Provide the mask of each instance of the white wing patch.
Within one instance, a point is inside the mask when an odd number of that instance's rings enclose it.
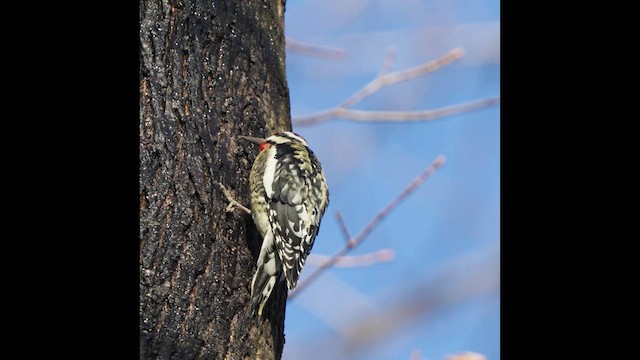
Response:
[[[275,146],[270,146],[267,150],[267,158],[266,162],[264,175],[263,179],[263,183],[267,197],[272,198],[274,192],[273,187],[277,162],[276,157],[275,159],[276,151]]]

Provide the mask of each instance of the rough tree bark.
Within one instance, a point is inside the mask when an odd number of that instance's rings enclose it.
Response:
[[[239,202],[249,205],[248,173],[258,150],[255,145],[236,139],[237,135],[265,136],[277,131],[290,130],[289,96],[285,73],[284,32],[284,0],[250,0],[236,1],[214,0],[142,0],[140,4],[140,301],[140,359],[259,359],[280,358],[284,342],[284,322],[286,286],[277,289],[275,299],[268,303],[263,320],[250,315],[250,284],[261,242],[250,216],[239,211],[225,212],[226,201],[216,183],[225,185]]]

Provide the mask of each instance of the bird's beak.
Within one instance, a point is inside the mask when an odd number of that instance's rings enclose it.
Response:
[[[252,137],[248,136],[244,136],[240,135],[239,138],[247,140],[252,142],[256,144],[261,144],[265,142],[266,140],[262,138]]]

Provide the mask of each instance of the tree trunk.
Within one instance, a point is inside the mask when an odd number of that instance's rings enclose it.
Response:
[[[227,201],[216,184],[221,183],[244,205],[249,206],[248,174],[259,149],[253,144],[237,139],[237,135],[265,136],[278,131],[290,130],[289,96],[285,74],[284,31],[284,0],[261,1],[187,0],[180,1],[142,0],[140,6],[140,288],[140,359],[280,359],[284,343],[284,325],[286,286],[282,282],[266,308],[261,320],[250,313],[250,284],[261,242],[250,216],[240,211],[225,212]]]

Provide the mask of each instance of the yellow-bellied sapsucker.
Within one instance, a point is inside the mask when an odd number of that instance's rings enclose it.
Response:
[[[279,278],[285,278],[289,290],[294,289],[306,259],[311,250],[319,230],[322,217],[329,202],[328,188],[320,163],[303,138],[292,132],[282,132],[263,139],[244,136],[239,136],[260,145],[260,151],[250,171],[251,210],[252,218],[263,240],[257,263],[257,268],[252,281],[252,311],[261,316],[263,308]]]

